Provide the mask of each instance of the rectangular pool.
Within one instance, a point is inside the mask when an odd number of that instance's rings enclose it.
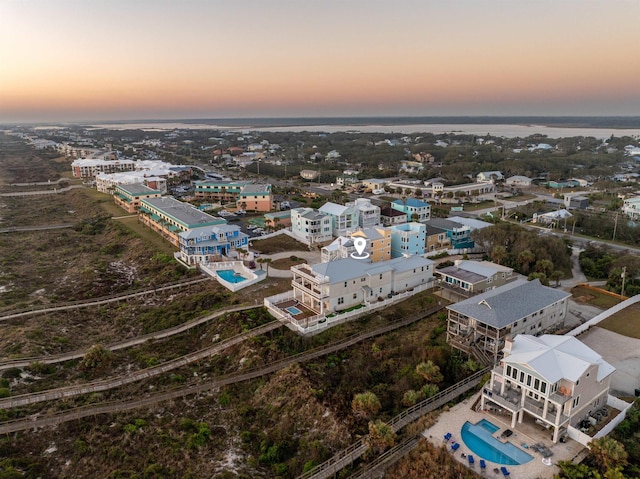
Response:
[[[290,307],[285,308],[286,311],[295,316],[296,315],[301,314],[303,311],[294,306],[290,306]]]

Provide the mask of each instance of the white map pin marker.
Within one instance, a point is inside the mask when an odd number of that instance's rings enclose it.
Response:
[[[352,257],[356,259],[364,259],[369,257],[369,254],[364,252],[367,245],[367,241],[366,238],[358,237],[352,238],[354,246],[358,256],[352,253]]]

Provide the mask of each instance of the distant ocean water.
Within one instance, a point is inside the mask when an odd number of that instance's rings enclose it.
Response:
[[[298,132],[304,131],[330,133],[334,132],[395,133],[407,134],[424,133],[442,134],[446,133],[484,135],[488,134],[499,137],[525,137],[538,134],[553,138],[580,136],[590,136],[598,138],[607,138],[611,136],[630,136],[640,138],[640,117],[359,117],[357,118],[266,118],[232,119],[144,120],[134,122],[112,122],[87,125],[93,128],[101,128],[122,130],[137,129],[152,131],[161,131],[179,129],[193,129],[232,130],[240,132],[251,131]]]

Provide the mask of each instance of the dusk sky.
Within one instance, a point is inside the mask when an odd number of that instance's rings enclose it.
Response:
[[[542,115],[640,115],[640,0],[174,0],[0,0],[0,121],[77,121],[82,120],[316,116]]]

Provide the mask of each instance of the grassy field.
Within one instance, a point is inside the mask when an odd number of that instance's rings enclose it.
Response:
[[[116,221],[125,226],[133,233],[141,238],[146,243],[152,245],[158,251],[172,256],[178,249],[157,233],[139,222],[137,216],[130,216],[119,218]]]
[[[291,252],[308,250],[308,246],[294,239],[287,235],[283,234],[274,237],[258,240],[251,240],[253,250],[260,252],[262,254],[270,254],[282,252]]]
[[[636,303],[613,315],[598,324],[599,327],[630,337],[640,339],[640,304]]]
[[[593,290],[577,286],[573,288],[571,292],[575,300],[579,302],[589,304],[604,309],[608,309],[620,302],[618,298]]]
[[[284,258],[276,260],[270,263],[270,267],[283,270],[288,270],[291,266],[300,264],[308,262],[302,258],[291,259],[296,256],[294,256],[293,254],[291,258]]]

